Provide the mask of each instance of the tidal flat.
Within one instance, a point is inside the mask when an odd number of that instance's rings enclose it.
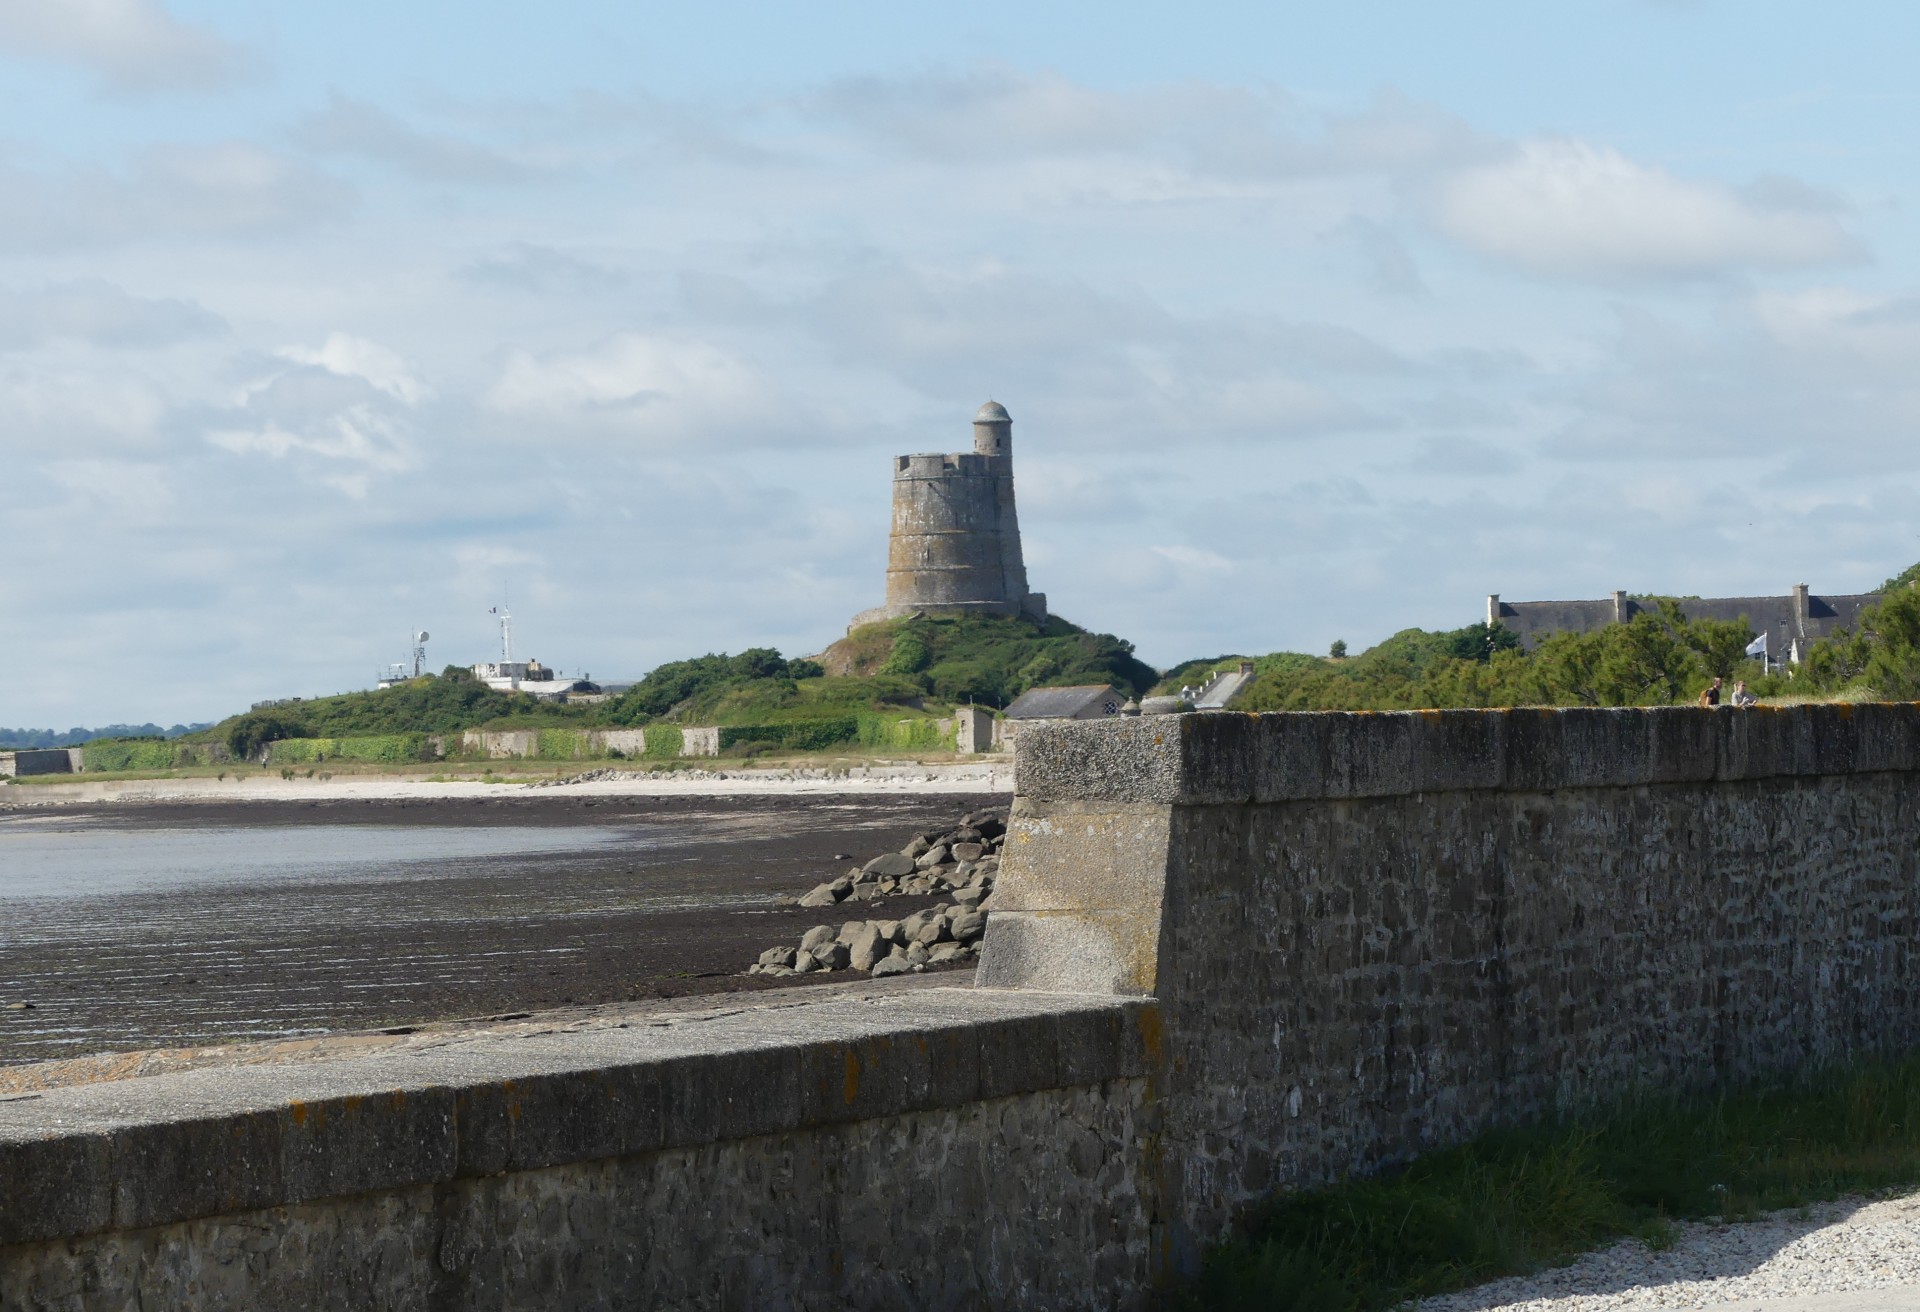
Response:
[[[143,1048],[268,1040],[626,1000],[769,987],[741,973],[767,944],[795,937],[823,917],[789,900],[846,867],[996,799],[989,795],[582,797],[516,792],[486,799],[108,804],[0,808],[0,1066]],[[902,916],[937,898],[898,898],[888,904]]]

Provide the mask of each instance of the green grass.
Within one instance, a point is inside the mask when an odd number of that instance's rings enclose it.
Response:
[[[1488,1135],[1465,1146],[1428,1155],[1406,1168],[1321,1191],[1280,1196],[1249,1214],[1240,1236],[1211,1252],[1201,1279],[1173,1299],[1178,1309],[1378,1312],[1408,1301],[1559,1263],[1620,1237],[1637,1236],[1657,1248],[1670,1242],[1670,1221],[1714,1217],[1738,1218],[1855,1193],[1875,1193],[1920,1182],[1920,1054],[1897,1062],[1858,1065],[1782,1086],[1756,1087],[1712,1098],[1640,1101],[1601,1114]]]

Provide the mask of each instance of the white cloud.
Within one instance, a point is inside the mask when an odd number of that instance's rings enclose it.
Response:
[[[270,421],[259,429],[214,428],[205,433],[210,444],[237,455],[257,454],[281,461],[293,455],[317,458],[310,463],[316,481],[358,499],[366,498],[376,474],[394,474],[415,468],[418,462],[407,433],[397,421],[366,406],[351,406],[295,432]]]
[[[202,424],[206,442],[234,455],[288,462],[318,483],[364,500],[377,477],[401,474],[420,467],[418,427],[414,411],[433,395],[404,358],[380,345],[336,331],[317,348],[289,347],[276,354],[291,367],[277,368],[243,386],[232,405],[210,413]]]
[[[286,155],[252,143],[231,141],[201,144],[150,146],[137,152],[129,169],[115,171],[97,167],[41,172],[0,163],[0,247],[59,250],[177,235],[230,239],[292,231],[341,216],[353,198],[352,190],[336,179]]]
[[[177,501],[166,467],[152,462],[97,459],[53,460],[42,467],[48,477],[87,504],[109,508],[116,512],[150,519],[172,511]]]
[[[1812,363],[1854,371],[1862,370],[1883,375],[1890,380],[1920,378],[1920,296],[1889,296],[1864,292],[1854,288],[1827,286],[1789,293],[1768,293],[1754,297],[1753,316],[1774,343]]]
[[[1234,562],[1225,556],[1213,551],[1184,544],[1155,545],[1148,548],[1154,553],[1186,570],[1219,573],[1231,572],[1235,567]]]
[[[584,350],[537,354],[523,350],[512,351],[486,399],[490,407],[508,414],[540,417],[629,433],[653,442],[709,436],[795,437],[806,425],[797,416],[781,413],[774,387],[760,372],[732,354],[708,343],[625,331]]]
[[[22,460],[31,452],[50,450],[70,454],[76,449],[138,447],[158,442],[169,404],[166,394],[150,380],[125,368],[105,370],[23,363],[0,371],[0,409],[8,418],[0,433],[0,448],[11,444]]]
[[[916,157],[953,163],[1020,160],[1123,159],[1143,166],[1164,165],[1191,175],[1240,180],[1297,178],[1360,171],[1434,167],[1486,155],[1490,142],[1454,115],[1387,93],[1353,113],[1322,113],[1273,86],[1247,88],[1190,79],[1121,92],[1092,87],[1050,71],[1032,72],[989,62],[965,71],[898,78],[845,78],[797,104],[803,114],[850,127],[856,134]]]
[[[375,106],[334,93],[327,108],[309,117],[296,132],[297,139],[314,150],[357,155],[389,163],[417,177],[438,182],[487,184],[524,181],[537,176],[539,171],[475,141],[421,131]]]
[[[0,291],[0,349],[22,350],[58,340],[78,341],[104,347],[158,347],[196,338],[216,336],[227,331],[226,321],[193,302],[169,298],[151,299],[134,296],[100,278],[49,284],[35,291]]]
[[[1570,139],[1524,141],[1504,160],[1463,169],[1438,184],[1432,214],[1440,231],[1474,250],[1536,271],[1599,278],[1715,275],[1748,268],[1794,268],[1856,259],[1860,248],[1831,209],[1776,183],[1744,192],[1717,183],[1683,179],[1661,169],[1633,161],[1615,149]]]
[[[362,379],[381,391],[409,406],[418,405],[434,394],[416,375],[411,365],[398,354],[376,343],[341,332],[333,332],[318,348],[286,347],[275,353],[282,358],[298,363],[316,366],[341,377]]]
[[[240,51],[210,30],[180,22],[155,0],[0,0],[0,53],[43,57],[74,63],[95,73],[115,90],[141,92],[171,89],[202,89],[229,83],[242,69]]]

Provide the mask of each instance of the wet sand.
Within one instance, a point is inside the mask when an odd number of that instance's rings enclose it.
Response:
[[[0,1065],[151,1047],[266,1040],[584,1005],[845,980],[846,973],[773,982],[740,974],[763,948],[847,916],[783,904],[819,881],[976,807],[1006,802],[990,794],[834,794],[635,797],[518,789],[476,798],[88,804],[0,809],[0,852],[38,849],[4,839],[61,828],[165,847],[169,832],[263,829],[282,851],[306,832],[337,845],[342,826],[366,826],[371,850],[386,850],[399,832],[446,827],[457,858],[396,863],[321,877],[272,872],[152,888],[119,884],[80,894],[69,888],[8,897],[6,871],[0,875]],[[488,826],[515,833],[550,827],[559,850],[482,852]],[[899,917],[939,899],[921,896],[874,904]],[[600,841],[569,848],[568,829]]]

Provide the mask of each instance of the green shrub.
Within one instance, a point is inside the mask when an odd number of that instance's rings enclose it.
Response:
[[[719,727],[719,746],[723,753],[753,742],[792,751],[815,751],[854,741],[859,733],[858,716],[842,715],[832,717],[753,725],[724,725]]]
[[[387,735],[339,738],[302,738],[277,740],[269,746],[269,760],[274,764],[313,764],[329,760],[340,760],[376,763],[397,763],[432,759],[432,749],[427,734],[394,734]]]
[[[177,765],[195,763],[198,757],[193,750],[168,740],[96,740],[83,745],[82,753],[83,770],[88,772],[169,770]]]
[[[954,745],[954,733],[950,722],[927,718],[897,718],[869,712],[858,716],[857,740],[862,746],[903,751],[951,749]]]
[[[589,755],[585,731],[569,729],[539,729],[537,733],[534,755],[541,760],[569,760],[576,759]]]
[[[678,758],[683,752],[683,733],[677,725],[653,724],[645,727],[644,756],[651,759]]]

